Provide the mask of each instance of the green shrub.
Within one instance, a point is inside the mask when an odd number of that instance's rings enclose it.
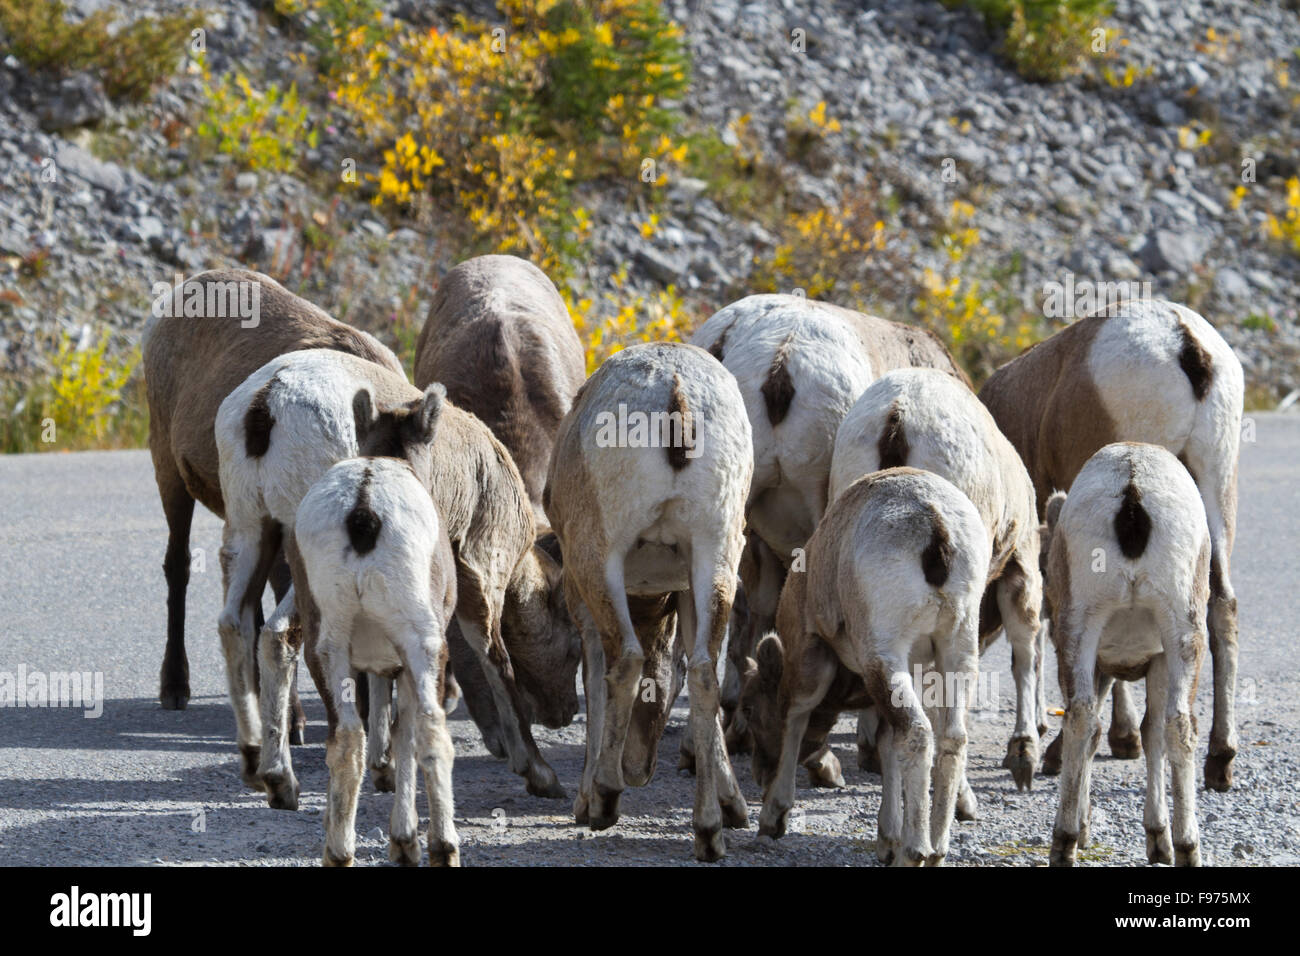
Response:
[[[1003,35],[1001,51],[1021,75],[1031,80],[1056,81],[1079,70],[1091,48],[1095,30],[1103,29],[1102,20],[1113,10],[1113,0],[943,0],[948,7],[966,6],[981,13],[987,25]]]
[[[206,96],[203,119],[197,127],[197,133],[210,149],[230,155],[248,169],[288,172],[296,167],[298,145],[305,141],[311,148],[317,144],[317,131],[311,127],[308,105],[300,102],[295,84],[282,93],[274,83],[262,91],[255,90],[243,73],[226,74],[214,82],[204,66]]]
[[[59,0],[0,0],[0,53],[12,54],[30,68],[60,71],[90,70],[99,76],[108,95],[139,100],[146,98],[155,85],[171,74],[186,51],[192,30],[204,24],[203,14],[192,12],[159,18],[143,17],[110,33],[116,17],[111,11],[96,11],[77,24],[65,19],[66,6]]]
[[[0,389],[0,401],[5,413],[0,422],[0,451],[9,452],[124,447],[139,447],[145,443],[147,434],[147,406],[141,379],[132,377],[141,356],[138,347],[121,352],[109,352],[110,334],[101,334],[88,347],[79,350],[73,338],[65,333],[53,350],[45,353],[46,375],[36,382],[7,381]]]

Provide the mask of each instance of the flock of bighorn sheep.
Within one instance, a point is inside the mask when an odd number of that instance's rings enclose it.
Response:
[[[245,781],[277,808],[296,810],[299,792],[290,753],[306,725],[295,687],[300,648],[328,715],[325,864],[353,862],[357,799],[366,766],[377,789],[394,792],[389,856],[401,864],[419,862],[416,765],[423,769],[430,800],[428,851],[432,864],[458,864],[447,712],[463,698],[488,747],[543,798],[566,793],[532,738],[531,723],[562,727],[577,714],[576,669],[586,694],[586,752],[574,820],[599,830],[617,823],[621,790],[649,782],[674,699],[689,686],[689,723],[680,762],[695,773],[694,856],[709,862],[725,854],[724,828],[747,828],[748,810],[727,754],[748,751],[764,794],[759,833],[783,835],[801,763],[817,787],[844,783],[827,738],[840,713],[858,710],[859,764],[882,772],[877,854],[884,863],[937,865],[946,857],[952,818],[971,819],[977,807],[966,775],[968,714],[982,650],[1004,629],[1012,648],[1017,713],[1004,764],[1020,789],[1039,771],[1063,775],[1050,862],[1069,866],[1088,838],[1090,768],[1113,686],[1112,752],[1147,759],[1146,846],[1151,862],[1199,864],[1192,705],[1207,637],[1213,660],[1214,708],[1204,785],[1228,790],[1237,746],[1233,706],[1237,652],[1236,603],[1230,579],[1244,376],[1230,348],[1199,314],[1165,301],[1134,301],[1071,325],[996,371],[977,396],[936,337],[918,329],[794,296],[752,295],[717,312],[685,343],[640,344],[614,354],[585,382],[583,351],[561,297],[542,271],[513,256],[483,256],[455,266],[440,284],[417,346],[414,387],[390,350],[255,272],[209,271],[174,289],[255,282],[261,299],[257,323],[168,309],[146,328],[144,352],[153,463],[167,523],[168,638],[160,685],[164,708],[184,708],[190,695],[183,635],[194,501],[224,517],[222,641]],[[1066,711],[1061,737],[1040,755],[1047,717],[1042,666],[1050,632]],[[1147,716],[1139,723],[1126,682],[1147,679]],[[937,700],[916,683],[919,672],[943,677]],[[1164,786],[1166,754],[1173,768],[1172,833]],[[269,581],[278,605],[265,621],[260,600]]]

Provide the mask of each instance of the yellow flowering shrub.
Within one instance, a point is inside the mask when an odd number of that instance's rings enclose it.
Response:
[[[1286,181],[1285,209],[1279,214],[1268,213],[1264,228],[1267,236],[1272,239],[1284,241],[1295,253],[1300,253],[1300,178],[1292,177]],[[1244,191],[1239,186],[1239,192]]]
[[[28,388],[22,383],[7,383],[2,390],[5,413],[0,429],[0,451],[13,452],[135,446],[143,444],[147,429],[147,412],[142,388],[130,388],[128,384],[141,356],[138,346],[123,352],[109,352],[110,334],[101,334],[88,347],[78,350],[76,338],[64,332],[54,351],[45,353],[49,371],[47,377]]]
[[[227,73],[214,81],[204,61],[202,66],[206,98],[203,117],[196,130],[200,138],[211,148],[234,157],[236,161],[249,169],[288,172],[293,170],[297,161],[297,145],[304,141],[313,148],[317,142],[317,132],[312,126],[307,105],[300,101],[296,85],[283,92],[274,83],[261,91],[255,89],[243,73]]]
[[[686,89],[686,67],[681,28],[665,19],[651,0],[499,0],[508,26],[493,28],[459,17],[451,30],[421,30],[376,16],[362,24],[335,27],[342,65],[331,78],[332,94],[383,156],[379,171],[373,178],[376,205],[414,203],[423,196],[450,197],[471,230],[471,245],[480,250],[527,255],[556,279],[565,276],[576,259],[591,225],[587,212],[572,202],[572,187],[580,182],[618,173],[658,184],[666,178],[664,167],[682,162],[686,145],[673,139],[676,117],[669,100]],[[646,160],[653,160],[654,176],[644,177]]]
[[[611,278],[613,289],[598,297],[576,297],[565,288],[562,293],[584,347],[587,375],[591,374],[610,356],[628,346],[639,342],[682,341],[692,330],[700,316],[691,312],[673,285],[650,296],[637,295],[629,297],[625,291],[626,271],[626,267]]]
[[[970,276],[963,267],[971,249],[979,244],[979,231],[972,224],[975,209],[970,203],[958,200],[952,202],[948,223],[939,242],[946,255],[947,265],[941,272],[927,267],[923,271],[914,310],[921,321],[942,337],[958,362],[978,384],[1002,361],[1030,346],[1042,336],[1041,322],[1023,310],[1011,308],[1007,297],[998,295],[997,284]]]
[[[868,198],[849,196],[838,208],[819,207],[809,212],[792,212],[779,226],[779,242],[769,258],[755,258],[755,269],[750,281],[756,292],[787,292],[800,287],[809,297],[819,299],[836,298],[858,304],[870,291],[869,286],[886,262],[886,230],[884,222],[877,217]]]

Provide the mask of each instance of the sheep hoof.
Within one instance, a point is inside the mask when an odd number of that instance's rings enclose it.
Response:
[[[959,794],[955,806],[954,815],[956,820],[963,822],[973,821],[978,819],[976,799],[973,792],[967,788],[963,788]]]
[[[726,855],[726,843],[721,824],[711,826],[705,827],[697,825],[695,829],[694,844],[694,854],[696,859],[701,862],[716,862]]]
[[[1201,862],[1198,844],[1195,843],[1177,847],[1175,851],[1175,865],[1179,867],[1201,867]]]
[[[1032,780],[1038,761],[1036,742],[1026,736],[1010,740],[1002,766],[1010,771],[1018,791],[1032,790]]]
[[[584,793],[580,791],[578,796],[575,800],[574,807],[574,817],[575,825],[582,826],[588,825],[589,819],[588,799]]]
[[[376,792],[393,792],[395,788],[395,774],[393,765],[389,763],[382,766],[370,768],[372,779]]]
[[[354,860],[353,856],[349,855],[345,857],[336,857],[328,847],[326,847],[322,857],[322,865],[325,867],[349,867],[353,866]]]
[[[1062,737],[1059,733],[1047,748],[1044,754],[1040,770],[1044,776],[1054,776],[1059,775],[1061,768]]]
[[[882,865],[887,866],[891,865],[899,852],[898,841],[884,837],[878,837],[876,843],[876,855],[878,860]]]
[[[1137,759],[1142,755],[1142,751],[1140,735],[1135,731],[1125,735],[1116,734],[1112,728],[1107,737],[1112,757],[1116,759]]]
[[[1212,753],[1207,756],[1204,768],[1206,788],[1219,792],[1225,792],[1232,788],[1233,780],[1232,762],[1236,754],[1216,754]]]
[[[290,774],[277,773],[262,774],[261,780],[267,795],[268,806],[272,809],[294,811],[298,810],[299,796],[299,786],[297,780]]]
[[[539,768],[534,768],[526,778],[526,790],[530,795],[542,798],[553,799],[563,799],[568,795],[552,769],[546,766]]]
[[[1063,831],[1057,830],[1053,834],[1053,839],[1049,859],[1049,865],[1055,867],[1069,867],[1075,865],[1078,842],[1078,835],[1067,834]]]
[[[401,866],[418,866],[420,858],[420,850],[418,838],[414,836],[400,840],[390,834],[389,853],[390,861]]]
[[[1160,829],[1147,829],[1147,854],[1150,864],[1161,864],[1170,865],[1173,861],[1173,852],[1169,828],[1166,826]]]
[[[868,772],[878,774],[882,772],[878,754],[874,746],[860,744],[858,748],[858,757],[857,762],[859,769]]]
[[[594,832],[610,828],[617,823],[619,816],[619,807],[621,791],[606,787],[598,783],[594,783],[594,798],[589,809],[589,826]]]
[[[260,746],[240,745],[239,750],[241,757],[241,778],[246,787],[253,790],[264,792],[266,788],[258,772],[258,768],[260,761]]]
[[[759,835],[773,840],[781,838],[787,832],[788,808],[779,808],[765,804],[759,816]]]
[[[813,787],[824,788],[843,788],[845,784],[840,764],[835,755],[827,750],[819,760],[807,766],[810,782]]]
[[[434,867],[460,867],[459,849],[457,844],[449,842],[431,840],[429,846],[429,855],[430,865]]]
[[[160,692],[160,705],[163,710],[185,710],[191,697],[189,686],[185,685],[165,685]]]
[[[305,744],[305,728],[302,726],[293,726],[289,733],[289,744],[292,746],[301,746]]]
[[[924,865],[928,867],[938,867],[943,866],[948,852],[946,851],[932,853],[925,858]]]
[[[738,791],[731,800],[724,798],[720,800],[720,804],[723,816],[724,827],[731,829],[747,829],[749,824],[747,803]]]
[[[895,854],[893,865],[900,867],[919,867],[923,865],[930,855],[928,849],[921,847],[905,847],[901,853]]]

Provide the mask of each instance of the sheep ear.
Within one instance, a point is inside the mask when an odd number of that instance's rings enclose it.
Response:
[[[1046,526],[1048,534],[1053,530],[1059,517],[1062,508],[1066,499],[1066,493],[1061,491],[1055,491],[1050,498],[1045,509],[1046,515]]]
[[[370,391],[366,388],[360,388],[353,397],[352,406],[357,442],[360,446],[369,432],[377,417]]]
[[[784,663],[782,645],[778,637],[774,634],[769,634],[760,641],[756,650],[758,674],[762,682],[767,685],[773,685],[779,682],[782,675]]]
[[[426,443],[432,443],[435,437],[437,428],[443,409],[446,397],[445,387],[439,383],[433,383],[426,389],[423,397],[415,413],[415,421],[420,440]]]

